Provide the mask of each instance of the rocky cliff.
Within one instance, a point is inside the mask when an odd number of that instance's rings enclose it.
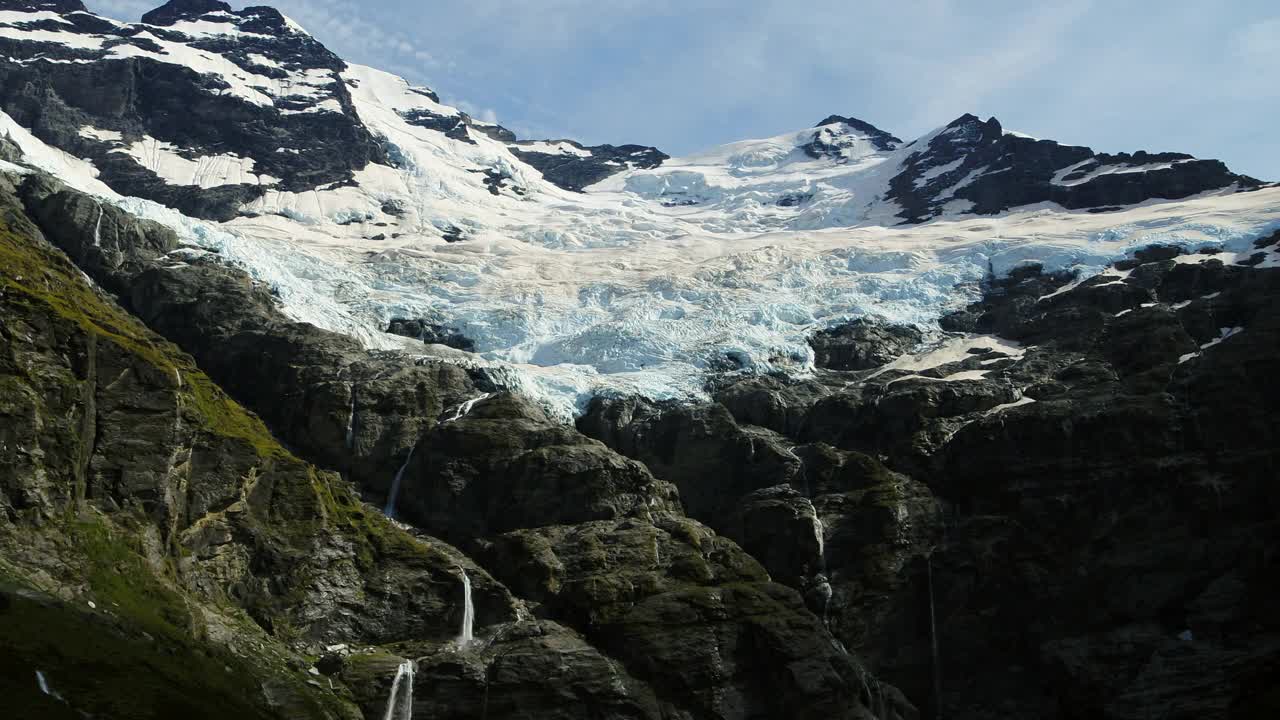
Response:
[[[778,583],[738,545],[683,515],[676,490],[640,465],[555,422],[516,396],[498,395],[453,408],[484,379],[357,350],[347,338],[288,323],[242,273],[213,259],[188,254],[164,228],[108,209],[34,171],[7,178],[4,200],[4,446],[12,452],[4,466],[4,633],[11,697],[32,713],[89,713],[101,717],[166,717],[171,713],[222,714],[230,701],[254,717],[381,716],[402,657],[416,661],[416,710],[440,717],[538,717],[866,717],[865,668],[836,642],[797,591]],[[200,368],[205,364],[268,422],[240,407]],[[411,531],[361,501],[363,493],[426,531]],[[897,713],[912,716],[911,704],[897,697]],[[172,346],[124,308],[180,344]],[[434,536],[454,538],[466,554]]]
[[[1280,211],[1276,188],[1180,153],[1107,154],[1023,136],[968,114],[910,143],[856,118],[832,115],[816,127],[675,159],[647,146],[522,140],[386,73],[347,64],[275,9],[175,0],[129,24],[95,15],[75,0],[0,0],[0,599],[0,692],[15,718],[522,718],[691,720],[993,718],[1267,720],[1280,715],[1280,493],[1274,483],[1280,463]]]

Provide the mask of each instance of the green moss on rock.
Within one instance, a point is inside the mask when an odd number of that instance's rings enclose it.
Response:
[[[175,346],[159,337],[83,281],[81,272],[59,251],[24,237],[6,222],[0,220],[0,285],[8,303],[47,308],[58,317],[73,323],[83,332],[116,345],[173,377],[189,407],[201,416],[208,430],[217,434],[246,441],[260,454],[270,457],[283,457],[289,455],[272,436],[260,419],[235,403],[195,366],[194,361]]]

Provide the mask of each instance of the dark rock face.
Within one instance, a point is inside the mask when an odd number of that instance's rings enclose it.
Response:
[[[403,112],[402,117],[410,124],[440,132],[453,139],[472,144],[476,144],[467,132],[467,128],[471,126],[471,119],[464,113],[451,116],[443,115],[422,109]]]
[[[528,191],[526,187],[520,183],[505,170],[495,169],[490,168],[483,171],[484,175],[483,183],[492,195],[499,196],[508,193],[517,197],[526,195]]]
[[[46,10],[60,13],[87,12],[86,6],[79,0],[0,0],[0,9],[4,10],[25,11],[37,11]]]
[[[909,222],[922,222],[940,214],[942,206],[955,201],[967,202],[967,213],[994,214],[1019,206],[1052,201],[1070,209],[1128,205],[1155,198],[1176,199],[1234,185],[1244,188],[1259,186],[1259,181],[1230,172],[1221,162],[1174,153],[1095,154],[1092,150],[1006,133],[994,117],[984,122],[969,114],[958,118],[906,159],[902,171],[890,181],[888,197],[903,206],[899,215]]]
[[[154,223],[134,219],[111,208],[99,210],[97,202],[40,175],[32,175],[21,188],[23,203],[50,240],[70,255],[99,284],[118,293],[126,306],[152,327],[192,353],[214,378],[264,417],[279,436],[319,465],[346,472],[356,481],[383,494],[421,432],[447,409],[477,394],[476,379],[455,366],[410,364],[399,358],[369,355],[353,339],[290,320],[281,314],[268,290],[255,285],[247,275],[218,261],[217,257],[193,250],[184,251],[180,263],[163,254],[177,245],[170,231]]]
[[[170,0],[162,6],[143,15],[141,21],[145,24],[163,26],[171,25],[180,20],[197,18],[208,13],[219,12],[232,13],[231,6],[218,0]]]
[[[6,648],[5,666],[46,672],[66,706],[106,717],[156,717],[176,710],[211,718],[210,708],[233,709],[249,717],[353,718],[346,689],[309,683],[303,657],[329,641],[378,643],[409,636],[427,640],[453,636],[457,567],[466,567],[475,579],[477,611],[483,623],[505,622],[515,615],[512,597],[464,556],[446,545],[414,539],[365,506],[345,480],[302,463],[277,443],[258,419],[235,404],[184,354],[130,317],[43,238],[6,179],[0,191],[0,445],[7,448],[0,466],[0,540],[4,578],[0,592],[0,636]],[[8,699],[21,708],[38,689],[25,681]],[[145,228],[143,223],[115,218],[120,228]]]
[[[541,410],[514,396],[503,394],[456,408],[419,441],[419,447],[410,461],[411,479],[402,490],[396,511],[422,528],[459,542],[519,528],[578,523],[680,509],[675,489],[654,479],[639,463],[619,456],[605,446],[551,420]]]
[[[728,524],[731,536],[738,538],[743,549],[759,560],[773,578],[792,587],[804,587],[809,579],[825,572],[825,547],[824,528],[812,501],[787,484],[750,492],[742,498],[734,516]]]
[[[413,707],[415,716],[464,720],[481,720],[485,718],[530,717],[570,720],[586,717],[614,720],[658,719],[662,717],[659,702],[650,688],[627,674],[617,661],[601,653],[572,630],[549,620],[527,620],[503,626],[489,643],[462,652],[454,648],[424,647],[418,658]],[[350,655],[341,669],[342,680],[357,690],[366,717],[383,717],[391,687],[391,681],[402,658],[384,653]]]
[[[0,49],[16,62],[0,62],[0,108],[46,143],[94,163],[102,180],[119,193],[151,199],[196,217],[221,221],[234,219],[241,206],[261,196],[268,186],[256,181],[224,184],[214,187],[174,184],[121,150],[146,138],[171,145],[177,154],[189,160],[228,154],[252,160],[254,175],[278,179],[276,190],[300,191],[351,179],[352,173],[372,162],[389,163],[381,144],[365,128],[353,108],[347,86],[338,75],[347,65],[311,37],[291,30],[279,13],[267,7],[231,12],[223,2],[186,1],[170,3],[148,14],[151,35],[218,56],[285,89],[298,77],[326,73],[330,81],[250,102],[215,74],[201,74],[183,65],[163,61],[168,52],[151,40],[139,37],[142,25],[116,25],[84,13],[69,15],[59,32],[107,37],[100,50],[85,50],[58,43],[17,40],[0,40]],[[245,34],[192,37],[161,28],[211,12],[223,13],[205,19],[239,29]],[[116,49],[130,46],[161,57],[110,55]],[[86,127],[121,135],[119,140],[99,139],[106,136],[80,133]],[[250,56],[262,56],[277,67],[260,66]],[[332,102],[333,108],[316,110],[322,102]],[[46,62],[72,59],[91,62]],[[277,152],[282,146],[299,152]]]
[[[1008,332],[1029,342],[1098,348],[1084,355],[1049,361],[1031,377],[1044,377],[1026,391],[1038,402],[1018,409],[1006,422],[982,421],[961,429],[943,455],[947,486],[938,488],[955,502],[968,539],[947,556],[946,581],[960,604],[995,590],[1010,598],[1005,617],[1012,618],[1014,597],[1057,619],[1051,629],[1028,617],[1039,645],[1041,672],[1062,687],[1072,688],[1076,706],[1113,717],[1138,717],[1153,707],[1174,717],[1228,716],[1251,704],[1250,684],[1277,651],[1276,624],[1252,597],[1275,591],[1257,551],[1275,542],[1274,495],[1266,478],[1275,466],[1275,437],[1262,421],[1280,402],[1280,392],[1267,369],[1274,357],[1279,279],[1275,271],[1235,269],[1207,256],[1198,265],[1156,260],[1137,266],[1123,285],[1144,288],[1148,308],[1130,304],[1119,318],[1109,311],[1110,295],[1094,283],[998,323]],[[989,583],[958,581],[956,575],[990,560],[978,551],[992,542],[1011,550],[1029,543],[1065,552],[1025,559],[1026,574]],[[1220,325],[1246,329],[1215,346],[1196,350],[1221,336]],[[988,511],[1017,521],[1019,528],[991,526]],[[965,630],[951,640],[963,654],[974,640]],[[1066,567],[1089,575],[1071,582]],[[1216,678],[1211,689],[1198,683],[1206,675]]]
[[[810,340],[815,353],[815,366],[831,370],[864,370],[876,368],[886,364],[917,346],[924,339],[920,331],[910,327],[886,325],[872,320],[860,319],[813,334]]]
[[[902,140],[864,121],[855,118],[832,115],[815,125],[817,129],[811,141],[800,147],[806,154],[816,159],[825,158],[844,160],[843,152],[854,138],[864,138],[871,141],[874,147],[881,151],[892,151],[902,144]]]
[[[813,197],[813,193],[795,193],[782,196],[775,203],[781,207],[796,207],[804,204],[810,201]]]
[[[1278,357],[1280,272],[1243,260],[1230,266],[1212,254],[1178,258],[1176,249],[1151,247],[1120,265],[1123,276],[1102,276],[1065,289],[1072,278],[1027,267],[987,285],[984,300],[942,323],[953,333],[990,333],[1021,344],[1018,352],[981,343],[925,370],[829,370],[808,381],[754,378],[720,387],[713,407],[646,409],[614,402],[594,407],[580,426],[679,485],[690,512],[750,549],[827,619],[833,633],[928,713],[955,718],[1024,717],[1140,717],[1153,709],[1172,717],[1264,717],[1275,709],[1275,696],[1257,690],[1276,679],[1280,627],[1264,599],[1278,591],[1275,579],[1277,438],[1269,420],[1280,406],[1280,392],[1271,369]],[[754,477],[752,460],[765,448],[790,446],[794,461]],[[822,525],[824,572],[810,570],[814,539],[802,531],[811,505]],[[749,423],[770,428],[769,442],[735,443]],[[735,513],[701,499],[744,492]],[[704,433],[697,428],[725,410],[733,415]],[[1266,237],[1257,243],[1265,256],[1275,244]]]
[[[416,662],[419,718],[877,718],[950,717],[1269,719],[1280,715],[1279,573],[1280,269],[1280,232],[1258,240],[1251,255],[1182,257],[1179,248],[1152,246],[1085,283],[1028,266],[983,284],[983,300],[943,320],[940,336],[860,320],[813,335],[817,372],[807,377],[715,377],[704,405],[600,397],[572,428],[527,400],[501,391],[482,370],[362,349],[354,340],[285,318],[269,291],[214,255],[181,245],[174,233],[35,174],[0,178],[0,648],[0,697],[22,717],[382,717],[399,663]],[[173,186],[117,149],[146,135],[177,144],[190,157],[233,149],[294,190],[342,180],[383,151],[354,116],[338,60],[267,7],[235,11],[213,0],[176,0],[147,15],[155,38],[221,54],[243,69],[282,80],[300,69],[329,71],[340,112],[302,113],[311,100],[286,95],[260,107],[235,97],[225,83],[152,58],[104,60],[99,52],[10,39],[0,47],[21,62],[0,65],[0,105],[49,142],[94,160],[111,186],[220,220],[263,191],[261,185]],[[1177,153],[1108,155],[1005,134],[997,121],[964,116],[916,151],[892,187],[908,221],[925,221],[954,199],[980,214],[1044,200],[1094,210],[1254,181]],[[410,119],[465,143],[493,137],[563,188],[578,191],[618,170],[665,160],[654,148],[599,146],[561,153],[531,151],[501,126],[420,112]],[[831,116],[803,151],[839,163],[855,142],[891,152],[902,141],[858,120]],[[0,8],[59,10],[78,33],[105,35],[105,46],[157,52],[161,44],[87,14],[76,0],[7,1]],[[396,319],[388,331],[469,351],[468,339],[427,319]],[[271,40],[188,38],[172,28],[190,17],[228,23]],[[929,367],[885,368],[902,354],[963,341],[972,346]],[[510,173],[494,168],[484,175],[493,194],[526,194]],[[477,641],[456,640],[472,604]],[[38,693],[32,669],[44,672],[58,696]],[[372,499],[419,530],[389,520],[362,500]],[[121,133],[121,142],[80,133],[85,126]],[[285,142],[301,153],[258,157]],[[0,138],[0,159],[22,159]]]
[[[740,428],[724,407],[717,405],[690,407],[674,403],[656,403],[630,398],[619,401],[596,397],[577,425],[580,430],[628,456],[641,460],[656,476],[677,485],[686,510],[694,517],[706,519],[717,527],[722,527],[718,520],[731,516],[744,494],[793,480],[799,469],[799,461],[790,450],[787,440],[761,428]]]
[[[282,319],[269,294],[211,256],[178,247],[153,224],[108,213],[100,225],[95,202],[36,173],[23,182],[13,213],[29,213],[106,288],[119,288],[130,309],[192,351],[303,453],[356,479],[368,496],[386,498],[395,475],[403,476],[394,512],[459,541],[523,592],[539,620],[529,620],[509,590],[459,552],[431,537],[410,538],[370,511],[336,477],[313,470],[278,477],[283,459],[263,469],[221,457],[222,448],[197,463],[220,479],[187,485],[187,517],[207,507],[184,541],[198,560],[182,565],[191,592],[236,603],[273,637],[296,637],[315,655],[317,644],[390,643],[419,662],[419,711],[472,718],[478,706],[461,702],[462,695],[483,687],[481,717],[516,717],[542,706],[550,717],[587,713],[602,717],[862,717],[873,704],[881,717],[912,718],[915,708],[889,687],[874,693],[859,663],[834,643],[808,601],[794,589],[771,583],[761,566],[732,541],[683,516],[677,491],[636,462],[554,421],[519,397],[482,393],[482,380],[451,366],[405,365],[402,358],[364,353],[343,338]],[[377,717],[401,655],[347,650],[322,656],[320,671],[352,685],[337,694]],[[154,469],[121,471],[100,482],[115,504],[173,517],[157,499],[184,455],[159,451]],[[2,484],[6,506],[24,513],[48,493],[70,491],[33,470],[17,483]],[[477,630],[486,636],[474,646],[456,647],[451,642],[462,622],[460,567],[472,579]],[[131,435],[98,419],[94,453],[138,463]],[[130,431],[167,438],[166,430],[130,412]],[[302,552],[272,544],[293,537],[324,536]],[[193,384],[202,377],[192,364],[164,382]],[[262,452],[285,453],[255,421]],[[81,442],[42,450],[75,459]],[[30,444],[45,440],[0,434],[2,441]],[[103,383],[122,374],[102,363]],[[73,427],[82,426],[75,413],[59,413]],[[41,425],[22,419],[9,432]],[[110,403],[95,399],[99,419]],[[31,557],[59,557],[38,548]],[[95,245],[92,227],[106,229]]]
[[[396,318],[391,320],[387,329],[389,333],[417,339],[427,344],[438,344],[472,352],[475,348],[474,342],[457,331],[442,325],[429,322],[425,320],[415,320]]]
[[[463,111],[450,116],[422,109],[401,112],[401,117],[410,124],[440,132],[452,139],[475,145],[472,131],[506,144],[513,155],[534,168],[549,182],[563,189],[578,192],[615,174],[631,169],[651,169],[659,166],[670,157],[656,148],[631,144],[618,146],[608,145],[586,146],[571,140],[534,141],[517,139],[516,134],[499,125],[477,121]],[[485,182],[493,194],[499,194],[509,176],[499,170],[491,170]],[[556,151],[546,150],[548,145],[570,148]],[[438,98],[431,94],[432,99],[438,103]]]
[[[737,546],[687,519],[660,514],[653,521],[627,520],[514,532],[497,538],[485,564],[505,569],[505,581],[540,605],[540,611],[584,627],[588,636],[621,660],[631,674],[650,681],[665,703],[688,709],[692,717],[865,717],[861,671],[855,660],[826,639],[819,620],[804,609],[800,596],[793,590],[768,582],[763,569]],[[882,717],[914,717],[914,709],[900,701]]]
[[[635,169],[649,169],[659,167],[669,156],[655,148],[637,145],[609,145],[585,146],[570,140],[550,141],[551,143],[569,145],[579,152],[552,153],[528,149],[518,143],[509,147],[513,154],[539,171],[545,179],[563,189],[580,192],[586,188],[624,170]]]

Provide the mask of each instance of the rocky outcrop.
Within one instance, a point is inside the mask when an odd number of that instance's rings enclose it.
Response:
[[[218,0],[170,0],[164,4],[146,13],[140,19],[145,25],[168,26],[180,20],[195,19],[209,13],[219,12],[229,14],[233,12],[231,6]]]
[[[1276,509],[1280,232],[1240,255],[1148,246],[1089,280],[1022,267],[973,289],[982,298],[928,331],[860,319],[812,335],[813,373],[748,377],[722,354],[701,404],[600,397],[569,427],[476,365],[366,350],[355,340],[288,319],[269,290],[215,254],[183,245],[174,233],[29,170],[7,170],[0,181],[0,647],[0,693],[20,717],[386,717],[387,699],[400,691],[419,717],[794,718],[993,718],[1270,718],[1280,711],[1280,623],[1272,609],[1280,538]],[[389,151],[355,117],[343,63],[269,7],[235,11],[215,0],[176,0],[147,15],[148,32],[92,16],[73,0],[0,4],[63,13],[62,20],[3,20],[17,30],[68,34],[82,44],[7,34],[0,105],[43,140],[92,161],[110,186],[208,218],[227,219],[269,187],[295,191],[342,183]],[[1006,133],[998,122],[966,116],[912,147],[860,120],[831,116],[800,150],[837,164],[874,149],[904,163],[889,193],[911,223],[948,211],[988,213],[1039,201],[1092,209],[1256,183],[1215,163],[1172,153],[1108,155]],[[564,189],[581,190],[617,171],[665,161],[654,148],[522,142],[501,126],[420,109],[401,118],[479,147],[491,137]],[[134,149],[139,142],[189,161],[212,156],[251,160],[266,179],[209,187],[175,184]],[[466,168],[495,195],[538,201],[526,170],[506,162]],[[392,320],[387,331],[465,354],[472,342],[432,317]],[[178,50],[214,54],[236,69],[219,76],[163,61]],[[488,233],[457,215],[432,221],[449,242]],[[829,200],[808,191],[760,196],[785,208]],[[413,220],[413,202],[377,197],[369,207]],[[273,82],[245,87],[228,81],[242,71]],[[226,24],[227,34],[192,29],[189,20]],[[22,162],[13,143],[0,139],[0,159]],[[281,90],[305,76],[315,82],[297,93]]]
[[[248,716],[353,717],[350,694],[344,687],[313,684],[304,658],[328,642],[377,643],[410,636],[425,641],[451,638],[458,628],[457,567],[467,567],[474,578],[478,621],[488,624],[515,618],[515,600],[479,568],[442,542],[416,539],[365,506],[347,482],[302,463],[277,443],[259,420],[236,405],[185,355],[123,312],[42,237],[6,183],[0,190],[0,282],[0,445],[6,449],[0,468],[0,598],[0,632],[8,649],[6,662],[45,675],[69,709],[107,717],[148,717],[179,710],[205,717],[210,707],[239,708]],[[39,690],[25,681],[19,705]]]
[[[864,370],[877,368],[901,356],[921,343],[923,336],[919,330],[911,327],[890,325],[867,319],[858,319],[851,322],[819,331],[809,338],[815,354],[814,363],[816,367],[832,370]]]
[[[459,542],[522,528],[581,523],[679,509],[676,489],[655,480],[643,467],[549,418],[541,409],[516,396],[505,394],[481,398],[457,408],[418,440],[418,448],[406,462],[407,478],[396,502],[396,512],[418,526]]]
[[[1245,188],[1259,186],[1258,180],[1230,172],[1224,164],[1215,160],[1200,160],[1178,153],[1099,154],[1086,147],[1066,146],[1005,131],[995,117],[984,121],[968,113],[949,124],[905,159],[902,171],[890,181],[887,197],[902,206],[899,215],[908,222],[923,222],[941,213],[946,205],[960,203],[966,213],[994,214],[1019,206],[1051,201],[1067,208],[1109,208],[1155,199],[1179,199],[1207,191],[1235,186]]]
[[[343,472],[363,486],[384,494],[421,432],[449,409],[480,393],[476,383],[484,381],[455,366],[437,363],[415,365],[400,356],[369,354],[353,339],[290,320],[281,313],[268,290],[255,284],[245,273],[200,250],[181,249],[175,257],[161,253],[176,249],[172,232],[154,223],[138,220],[36,173],[25,179],[20,191],[26,206],[48,236],[103,287],[117,291],[122,302],[143,321],[194,355],[217,382],[260,414],[285,442],[322,466]]]
[[[485,555],[486,566],[502,569],[504,580],[539,605],[537,611],[581,628],[588,637],[619,659],[631,674],[649,681],[665,704],[676,706],[663,712],[679,715],[681,707],[692,717],[813,717],[864,718],[876,699],[865,695],[864,678],[856,660],[828,639],[819,619],[807,611],[795,590],[768,582],[763,568],[734,544],[690,520],[660,513],[651,520],[634,519],[517,531],[498,537]],[[881,717],[914,717],[914,709],[899,698],[883,707]]]
[[[945,335],[925,339],[914,355],[885,365],[898,338],[864,337],[864,349],[886,354],[808,379],[752,378],[723,383],[712,406],[648,408],[617,400],[596,405],[580,425],[678,485],[691,512],[748,547],[826,618],[833,633],[928,713],[952,717],[1138,717],[1153,709],[1173,717],[1265,717],[1276,699],[1257,690],[1275,671],[1280,627],[1262,599],[1274,592],[1275,492],[1268,480],[1278,459],[1270,418],[1280,404],[1274,376],[1280,272],[1270,266],[1275,237],[1256,242],[1256,254],[1184,255],[1178,248],[1146,247],[1102,276],[1082,281],[1028,267],[983,285],[984,300],[944,320]],[[795,460],[754,477],[752,460],[774,447],[790,447]],[[811,508],[821,526],[823,573],[809,571],[815,539],[803,532]],[[736,514],[723,515],[723,504],[698,504],[700,484],[713,496],[741,497]],[[754,425],[768,427],[767,442],[734,441]],[[979,698],[1001,698],[998,711]],[[698,429],[716,417],[713,433]]]
[[[426,344],[438,344],[466,351],[472,351],[476,348],[474,342],[458,331],[441,324],[422,319],[393,318],[388,325],[387,332],[393,334],[416,339]]]
[[[902,144],[902,140],[866,122],[856,118],[831,115],[815,125],[816,130],[810,142],[800,147],[810,157],[817,159],[825,158],[841,161],[845,160],[844,151],[858,140],[869,141],[878,151],[892,151]]]
[[[53,29],[68,41],[0,40],[8,60],[0,65],[0,108],[45,143],[93,162],[100,179],[119,193],[151,199],[195,217],[224,221],[237,217],[241,206],[258,198],[269,188],[297,192],[352,179],[353,173],[371,162],[389,162],[381,145],[362,124],[352,105],[349,90],[339,74],[347,65],[311,37],[293,30],[278,11],[263,6],[232,12],[224,2],[175,1],[147,14],[147,26],[112,23],[83,12],[80,3],[26,3],[24,9],[50,8],[69,15]],[[221,75],[202,73],[172,61],[173,45],[167,50],[147,37],[155,37],[194,53],[205,53],[226,64],[226,72],[258,76],[260,85],[234,88]],[[165,177],[168,153],[207,171],[231,155],[252,170],[222,180]],[[228,33],[189,36],[172,28],[177,21],[193,19],[227,26]]]
[[[634,398],[619,399],[595,398],[577,425],[581,431],[626,455],[642,461],[659,478],[674,483],[689,514],[721,527],[720,521],[734,513],[741,498],[747,493],[791,481],[798,473],[800,464],[785,439],[760,428],[740,427],[721,405],[708,405],[693,407],[677,403],[656,403]]]
[[[462,720],[480,720],[498,717],[532,717],[566,720],[588,717],[610,720],[660,719],[660,706],[651,688],[628,675],[618,662],[599,652],[575,632],[550,620],[527,620],[505,625],[488,641],[467,647],[406,647],[398,650],[415,657],[416,670],[412,705],[415,716]],[[403,658],[383,652],[354,654],[344,660],[339,675],[348,686],[360,688],[358,698],[367,717],[383,717],[397,669]]]
[[[201,602],[227,603],[287,653],[347,646],[320,659],[344,713],[356,702],[367,716],[379,715],[377,696],[338,681],[382,673],[375,685],[383,695],[401,657],[418,662],[419,684],[439,683],[446,693],[417,695],[419,711],[470,716],[456,698],[480,688],[488,697],[489,718],[538,706],[612,717],[759,717],[787,711],[796,717],[862,717],[875,702],[887,708],[879,717],[913,717],[913,706],[898,695],[867,691],[865,670],[837,645],[797,590],[772,583],[763,569],[730,539],[682,516],[678,492],[639,464],[547,417],[540,409],[450,365],[406,363],[403,355],[364,353],[351,340],[283,319],[269,294],[215,256],[179,247],[158,227],[107,208],[36,173],[29,173],[10,202],[34,237],[37,223],[105,289],[114,289],[134,312],[187,349],[308,457],[345,472],[389,511],[456,541],[524,591],[539,620],[523,615],[523,603],[466,556],[429,536],[409,536],[369,509],[341,479],[295,461],[253,416],[215,404],[208,417],[254,451],[223,441],[201,452],[161,449],[139,469],[136,440],[119,426],[94,419],[94,451],[105,458],[130,458],[127,471],[87,466],[88,498],[154,517],[162,549],[179,537],[180,590]],[[131,432],[181,444],[181,429],[201,425],[183,416],[182,388],[206,383],[216,399],[219,392],[189,358],[170,375],[155,376],[176,399],[147,401],[159,413],[156,423],[130,411]],[[50,474],[33,471],[4,495],[17,510],[55,488],[35,481]],[[477,644],[455,644],[463,619],[462,572],[471,579]],[[590,547],[623,549],[641,541],[662,563],[636,567],[633,552],[582,555]],[[544,692],[529,689],[531,675],[554,683]],[[118,310],[112,326],[141,326]],[[117,401],[95,398],[98,418]],[[40,442],[33,432],[13,441],[29,446]],[[175,414],[179,435],[161,420]]]
[[[538,170],[546,180],[564,189],[578,192],[615,174],[631,169],[649,169],[658,167],[670,157],[656,148],[631,144],[619,146],[609,145],[585,146],[570,140],[520,142],[507,147],[518,158]],[[559,150],[546,150],[550,147],[559,147]]]

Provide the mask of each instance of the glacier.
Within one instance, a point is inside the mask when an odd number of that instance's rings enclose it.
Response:
[[[191,246],[173,255],[214,252],[271,289],[290,318],[352,336],[371,349],[394,350],[484,369],[497,385],[532,396],[562,419],[571,420],[597,394],[636,394],[655,399],[699,399],[710,372],[779,372],[802,376],[814,371],[810,334],[856,318],[872,318],[937,332],[939,317],[980,297],[980,280],[1030,262],[1089,277],[1146,245],[1162,244],[1246,254],[1252,241],[1280,226],[1280,188],[1214,191],[1180,200],[1152,200],[1101,214],[1042,202],[997,215],[966,215],[968,200],[948,203],[940,218],[905,226],[883,188],[918,150],[953,129],[941,128],[907,145],[843,126],[820,126],[826,156],[805,151],[814,128],[726,145],[647,169],[629,168],[577,193],[557,187],[513,154],[513,143],[481,131],[459,138],[411,122],[416,115],[463,117],[428,91],[376,69],[349,64],[340,74],[360,121],[385,147],[390,164],[368,164],[346,182],[291,193],[254,174],[254,159],[233,154],[188,158],[152,137],[142,146],[89,126],[82,133],[144,158],[182,184],[212,185],[248,177],[266,189],[234,219],[223,223],[194,219],[150,200],[118,195],[99,179],[93,164],[46,145],[3,113],[0,129],[24,151],[23,161],[137,215],[169,225]],[[220,56],[166,40],[166,62],[190,62],[202,72],[221,74],[245,101],[260,104],[286,91],[224,63]],[[393,318],[422,319],[463,335],[476,346],[472,354],[383,332]],[[315,103],[305,112],[339,112],[314,69],[282,82]],[[239,32],[228,23],[198,22],[173,29],[197,38]],[[554,141],[522,147],[577,156],[586,151]],[[47,41],[94,45],[93,38],[50,30]],[[935,182],[959,165],[935,166],[920,182]],[[943,191],[953,193],[983,173],[980,167]]]

